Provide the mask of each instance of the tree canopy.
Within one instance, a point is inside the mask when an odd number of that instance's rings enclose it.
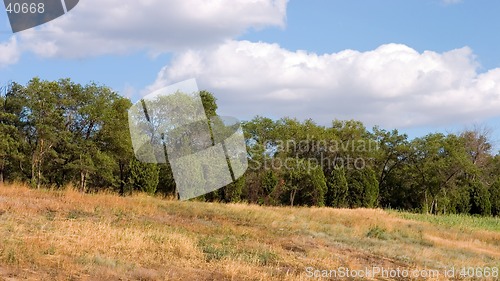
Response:
[[[233,202],[243,201],[257,204],[347,207],[382,207],[430,213],[463,213],[485,215],[500,215],[500,155],[493,153],[488,130],[478,127],[455,134],[432,133],[412,140],[397,130],[386,130],[379,127],[368,129],[361,122],[353,120],[333,120],[329,126],[318,125],[312,120],[301,121],[291,118],[272,119],[258,116],[243,123],[250,167],[242,178],[219,190],[202,196],[197,200]],[[83,192],[110,189],[125,195],[133,190],[174,195],[176,189],[169,164],[144,164],[135,159],[130,137],[127,115],[132,102],[105,86],[94,83],[82,85],[67,79],[48,82],[35,77],[24,86],[13,82],[2,90],[0,96],[0,183],[18,181],[29,183],[33,188],[74,186]],[[206,91],[200,91],[206,115],[212,117],[217,115],[217,103],[214,95]]]

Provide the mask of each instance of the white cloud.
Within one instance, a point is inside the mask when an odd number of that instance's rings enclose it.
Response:
[[[16,38],[13,35],[7,42],[1,43],[0,44],[0,68],[4,67],[8,65],[16,63],[19,59],[20,55]]]
[[[147,0],[139,1],[109,0],[105,1],[95,0],[86,0],[81,2],[67,14],[38,28],[25,31],[20,34],[19,44],[37,54],[46,57],[83,57],[107,54],[117,54],[140,50],[146,50],[152,53],[157,53],[180,50],[188,47],[193,48],[219,44],[225,40],[239,35],[249,28],[260,28],[268,26],[284,26],[286,18],[286,12],[287,0],[185,0],[181,1],[173,0]]]
[[[471,50],[467,47],[443,53],[428,51],[420,53],[405,45],[393,44],[383,45],[373,51],[363,52],[348,50],[337,53],[320,55],[303,51],[290,52],[276,44],[256,43],[245,41],[228,41],[223,45],[203,51],[187,51],[177,56],[170,65],[161,70],[155,83],[149,87],[148,91],[192,77],[197,78],[200,87],[212,91],[218,97],[221,113],[247,119],[257,115],[277,117],[289,116],[301,119],[310,118],[325,125],[335,118],[360,120],[369,125],[377,124],[386,127],[410,127],[422,125],[439,125],[478,120],[498,115],[500,111],[500,69],[494,69],[484,73],[477,73],[478,64]]]

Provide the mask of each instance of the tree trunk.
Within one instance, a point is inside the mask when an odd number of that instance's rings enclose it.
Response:
[[[31,170],[31,182],[32,188],[35,183],[36,164],[37,162],[36,152],[34,152],[32,157]]]
[[[86,191],[86,186],[87,174],[88,174],[87,172],[82,170],[80,173],[80,191],[85,193]]]
[[[37,167],[37,186],[36,184],[37,189],[39,189],[41,185],[41,161],[39,161]]]
[[[4,182],[4,173],[5,165],[5,161],[1,161],[0,168],[0,184],[1,186]]]
[[[429,213],[429,209],[428,200],[427,191],[424,192],[425,204],[425,211],[428,216]]]
[[[430,210],[430,214],[434,214],[435,199],[434,197],[431,203]]]
[[[120,176],[120,195],[123,196],[125,195],[125,165],[121,159],[119,164]]]
[[[43,152],[44,139],[40,139],[40,144],[36,147],[32,157],[32,173],[31,178],[32,184],[35,184],[35,186],[38,190],[41,186],[41,177],[42,173],[41,172],[42,158],[44,153]]]
[[[290,194],[290,203],[293,208],[294,205],[294,201],[296,194],[297,190],[295,189],[293,189]]]

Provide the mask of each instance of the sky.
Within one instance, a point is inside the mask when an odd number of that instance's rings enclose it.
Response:
[[[433,132],[458,132],[477,123],[493,129],[492,142],[500,141],[500,36],[498,36],[500,1],[482,0],[351,0],[347,1],[327,0],[142,0],[80,0],[79,5],[62,17],[35,28],[12,34],[5,11],[0,11],[0,86],[12,81],[24,84],[34,77],[51,80],[68,77],[79,83],[95,82],[106,85],[135,102],[152,91],[191,78],[197,79],[199,88],[212,92],[218,100],[219,114],[248,120],[257,115],[278,118],[286,116],[302,120],[309,118],[322,125],[328,125],[333,119],[353,119],[362,121],[368,128],[375,125],[388,129],[397,129],[415,138]]]

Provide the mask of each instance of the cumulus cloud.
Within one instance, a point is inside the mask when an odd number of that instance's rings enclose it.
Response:
[[[286,18],[286,12],[287,0],[214,0],[210,1],[202,0],[151,0],[137,1],[109,0],[105,1],[95,0],[85,0],[67,14],[38,28],[25,31],[20,34],[19,44],[43,57],[67,57],[71,58],[124,53],[140,50],[146,50],[153,53],[176,51],[189,47],[203,47],[221,43],[225,40],[239,35],[249,28],[260,28],[268,26],[284,26]]]
[[[425,125],[439,125],[478,120],[498,115],[500,111],[500,69],[493,69],[484,73],[477,72],[479,66],[471,49],[467,47],[443,53],[428,51],[421,53],[407,46],[398,44],[388,44],[371,51],[363,52],[348,50],[337,53],[320,55],[303,51],[294,52],[281,48],[278,44],[256,43],[245,41],[228,41],[224,44],[204,51],[187,51],[180,54],[167,66],[162,69],[154,83],[145,92],[151,91],[169,84],[193,77],[197,78],[200,87],[212,91],[218,97],[221,113],[247,119],[257,115],[280,117],[285,116],[296,117],[300,119],[311,118],[320,123],[327,124],[334,119],[358,119],[369,125],[404,128]]]
[[[0,43],[0,68],[4,67],[8,65],[16,63],[19,59],[20,55],[16,38],[13,36],[7,41],[3,43]]]

